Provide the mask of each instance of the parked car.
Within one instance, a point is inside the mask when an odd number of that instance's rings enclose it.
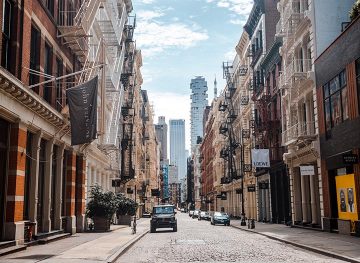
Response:
[[[157,227],[158,228],[173,228],[173,232],[177,232],[177,221],[175,217],[176,212],[173,205],[158,205],[153,207],[152,217],[150,223],[150,232],[152,233],[156,232]]]
[[[142,215],[143,218],[151,218],[151,213],[149,211],[145,211]]]
[[[193,220],[195,218],[198,218],[200,211],[198,210],[194,210],[194,212],[192,216]]]
[[[212,225],[219,224],[224,224],[225,226],[229,226],[230,224],[230,219],[229,215],[223,212],[214,212],[211,217],[211,223]]]
[[[194,213],[194,210],[189,210],[189,217],[192,217]]]
[[[199,215],[198,220],[210,220],[210,216],[209,212],[203,211],[201,211]]]

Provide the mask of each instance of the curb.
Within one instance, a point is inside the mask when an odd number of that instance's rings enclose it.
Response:
[[[110,263],[114,263],[118,258],[124,254],[137,242],[143,237],[150,232],[148,231],[150,230],[146,230],[146,231],[135,238],[129,241],[124,245],[116,252],[108,258],[106,262]]]
[[[231,225],[233,228],[244,231],[264,236],[270,239],[278,241],[295,246],[300,248],[330,257],[353,263],[360,263],[360,261],[355,259],[332,252],[318,248],[312,247],[295,242],[286,240],[276,237],[266,234],[247,229],[241,228],[237,226]]]

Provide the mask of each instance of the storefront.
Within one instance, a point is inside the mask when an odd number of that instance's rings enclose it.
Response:
[[[260,222],[269,222],[271,218],[271,208],[270,203],[271,205],[270,188],[270,174],[266,172],[266,173],[257,177],[257,192],[256,192],[258,203],[258,208],[257,212],[258,218],[256,219]]]
[[[3,233],[4,234],[5,211],[5,190],[6,180],[7,171],[8,149],[8,137],[9,123],[2,119],[0,119],[0,240],[4,239]]]

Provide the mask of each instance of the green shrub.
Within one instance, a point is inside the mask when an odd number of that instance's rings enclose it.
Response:
[[[97,217],[101,217],[109,219],[113,216],[117,209],[117,200],[115,194],[112,192],[103,192],[102,188],[98,185],[96,185],[91,187],[90,194],[90,200],[87,205],[86,212],[87,217],[92,218]]]
[[[138,206],[138,204],[133,200],[127,197],[123,194],[122,193],[118,193],[116,196],[117,209],[116,212],[117,215],[128,215],[133,216],[136,214],[136,210]]]
[[[360,0],[357,0],[350,11],[350,13],[349,13],[351,21],[352,21],[357,18],[360,14]]]

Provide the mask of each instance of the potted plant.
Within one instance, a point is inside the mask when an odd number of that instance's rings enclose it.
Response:
[[[120,193],[116,195],[116,199],[117,207],[116,213],[118,221],[118,224],[123,225],[131,225],[131,221],[132,217],[136,215],[137,203],[133,200],[129,198],[127,198],[124,194]]]
[[[87,217],[92,219],[94,223],[94,231],[110,231],[110,222],[112,217],[116,211],[117,204],[116,201],[116,195],[112,192],[103,192],[100,186],[96,185],[91,187],[90,194],[90,200],[87,205],[86,212]]]

